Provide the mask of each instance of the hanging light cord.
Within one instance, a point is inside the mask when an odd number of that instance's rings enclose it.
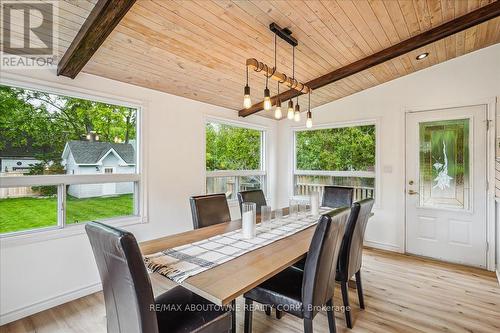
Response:
[[[246,84],[248,87],[249,75],[248,66],[246,66]]]
[[[292,85],[295,80],[295,46],[292,46]],[[290,97],[290,101],[292,101],[292,97]]]
[[[273,73],[274,75],[274,71],[275,73],[277,69],[277,43],[276,34],[274,34],[274,67]]]

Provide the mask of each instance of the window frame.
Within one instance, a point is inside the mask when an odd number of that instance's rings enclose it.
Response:
[[[58,95],[83,99],[110,104],[128,107],[135,109],[137,113],[136,136],[137,145],[136,160],[136,172],[131,174],[107,174],[85,175],[71,174],[1,177],[0,188],[47,185],[57,186],[57,225],[52,226],[9,232],[0,234],[0,239],[3,243],[34,242],[84,233],[84,226],[86,222],[75,224],[66,224],[66,185],[77,184],[98,184],[128,182],[134,182],[134,215],[122,216],[99,220],[115,226],[123,226],[148,222],[147,201],[147,180],[145,174],[146,136],[143,127],[146,122],[144,109],[148,103],[111,94],[105,94],[92,90],[54,83],[31,78],[27,78],[20,75],[6,73],[5,77],[0,78],[0,85],[29,90],[33,90]]]
[[[203,121],[204,134],[203,139],[203,170],[204,178],[203,193],[207,194],[207,178],[220,177],[226,177],[257,176],[265,176],[264,188],[262,189],[266,198],[269,198],[269,179],[267,163],[268,151],[268,127],[228,119],[212,116],[206,116]],[[260,166],[260,170],[228,170],[206,171],[206,125],[209,123],[217,123],[225,125],[249,129],[257,130],[261,132]],[[232,199],[228,199],[228,205],[236,205],[238,202],[237,198]]]
[[[315,175],[341,177],[351,177],[374,178],[375,190],[375,207],[379,209],[381,200],[380,177],[380,132],[380,119],[367,119],[365,120],[360,120],[341,122],[328,123],[316,125],[311,128],[307,128],[304,126],[299,126],[291,127],[291,158],[290,162],[292,165],[289,182],[290,186],[289,197],[294,198],[301,197],[296,195],[295,194],[295,175]],[[375,126],[375,160],[374,171],[338,171],[316,170],[303,170],[297,169],[297,160],[296,133],[299,132],[350,127],[358,127],[361,126]]]

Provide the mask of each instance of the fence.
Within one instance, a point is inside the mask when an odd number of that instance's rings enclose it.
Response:
[[[39,193],[33,191],[31,187],[10,187],[8,188],[0,188],[0,199],[6,198],[23,197],[30,197],[35,196]],[[22,171],[13,171],[11,172],[0,172],[0,177],[12,177],[23,176],[23,175]]]

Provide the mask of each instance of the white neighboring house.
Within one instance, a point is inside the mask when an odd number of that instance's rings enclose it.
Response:
[[[66,170],[66,174],[109,174],[113,173],[128,174],[135,172],[136,151],[134,145],[135,142],[129,143],[114,143],[91,141],[70,141],[66,143],[62,156],[62,163]],[[92,184],[70,185],[68,189],[68,194],[78,198],[82,198],[117,195],[121,194],[134,193],[134,183],[107,183],[105,184]]]
[[[33,166],[37,164],[43,162],[34,157],[38,152],[38,154],[42,153],[42,150],[34,148],[30,146],[24,147],[13,147],[9,145],[0,151],[0,173],[10,173],[12,172],[20,174],[28,173]]]

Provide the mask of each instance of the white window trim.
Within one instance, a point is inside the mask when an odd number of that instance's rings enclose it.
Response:
[[[375,178],[375,208],[381,208],[381,184],[380,161],[380,119],[364,119],[360,120],[341,122],[327,123],[315,125],[311,128],[308,128],[304,126],[295,126],[290,128],[291,144],[291,165],[292,165],[289,182],[290,184],[289,197],[296,197],[294,191],[294,181],[295,175],[321,175],[328,176],[351,177],[356,177]],[[311,131],[325,129],[341,128],[348,127],[365,126],[368,125],[375,125],[375,171],[347,171],[301,170],[296,168],[296,132]]]
[[[204,135],[203,138],[203,170],[204,178],[203,193],[207,194],[206,179],[211,177],[252,176],[265,176],[265,182],[263,191],[267,199],[270,198],[269,174],[267,164],[269,148],[268,143],[268,132],[269,128],[266,126],[258,125],[220,117],[212,116],[205,116],[203,120]],[[228,170],[206,171],[206,124],[211,122],[223,124],[231,126],[257,130],[262,132],[261,153],[261,166],[260,170]],[[227,203],[231,206],[237,204],[238,200],[236,199],[230,199]]]
[[[58,185],[63,188],[62,184],[73,184],[121,182],[134,182],[137,195],[134,201],[136,215],[100,220],[104,222],[119,227],[142,223],[148,223],[147,167],[145,163],[147,159],[147,131],[142,130],[147,122],[147,110],[148,102],[136,100],[113,94],[108,94],[88,89],[64,85],[59,83],[35,79],[18,74],[8,73],[2,73],[0,84],[24,89],[40,91],[53,94],[73,97],[133,108],[137,110],[137,124],[136,137],[138,150],[137,154],[136,173],[132,174],[90,175],[57,175],[10,177],[0,177],[0,187],[6,187],[38,185]],[[85,233],[84,227],[85,223],[71,225],[61,224],[65,217],[61,218],[59,211],[58,218],[58,225],[44,228],[38,228],[3,234],[0,234],[0,246],[7,246],[34,243],[52,239],[64,238]],[[58,190],[58,200],[65,200],[65,194]],[[32,180],[36,183],[26,183]]]
[[[221,170],[219,171],[208,171],[206,172],[206,176],[207,178],[214,177],[221,177],[240,176],[252,176],[257,175],[266,176],[266,171],[262,170]]]

